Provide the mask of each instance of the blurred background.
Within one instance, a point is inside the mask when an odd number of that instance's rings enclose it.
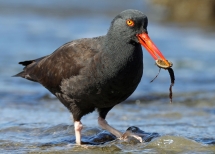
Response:
[[[145,49],[143,49],[144,59],[144,74],[142,80],[137,89],[129,99],[124,103],[116,107],[108,116],[110,122],[121,130],[125,130],[128,126],[133,125],[140,126],[144,130],[160,132],[167,134],[180,135],[187,138],[204,143],[214,144],[215,110],[215,69],[214,65],[215,51],[214,47],[215,41],[215,0],[182,0],[178,1],[166,0],[119,0],[115,1],[111,0],[107,1],[101,0],[82,1],[74,0],[40,0],[36,1],[20,0],[16,1],[10,0],[0,0],[0,127],[1,141],[0,146],[7,152],[14,148],[14,143],[19,143],[16,148],[22,151],[40,143],[46,143],[53,140],[52,136],[46,138],[42,140],[44,134],[40,134],[41,138],[37,140],[35,138],[40,131],[35,133],[35,129],[48,130],[53,134],[57,129],[58,124],[65,124],[67,131],[70,131],[72,123],[69,112],[46,89],[39,84],[19,78],[12,78],[11,76],[21,71],[23,67],[17,63],[20,61],[35,59],[50,54],[63,44],[72,40],[82,38],[86,38],[105,35],[110,25],[111,20],[122,11],[126,9],[136,9],[141,11],[147,15],[149,20],[148,31],[151,38],[168,60],[172,61],[176,79],[173,89],[173,104],[169,104],[169,92],[170,78],[167,71],[162,70],[157,79],[151,83],[150,82],[158,72],[158,68],[155,66],[154,61]],[[91,121],[98,115],[95,113],[83,118],[84,124],[91,127],[95,126],[96,120]],[[65,132],[61,132],[60,137],[55,139],[61,142],[63,136],[69,135]],[[187,127],[192,128],[191,132],[187,132]],[[133,113],[124,112],[128,110],[133,110]],[[35,141],[31,141],[33,135]],[[59,129],[65,128],[60,126]]]

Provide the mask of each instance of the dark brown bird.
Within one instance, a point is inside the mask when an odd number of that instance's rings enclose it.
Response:
[[[25,66],[23,71],[15,75],[32,81],[39,82],[60,100],[68,109],[73,115],[76,140],[76,144],[81,144],[81,132],[82,128],[81,117],[97,109],[98,113],[99,113],[98,122],[100,126],[113,134],[117,137],[121,137],[122,133],[110,126],[105,119],[108,112],[116,105],[127,99],[134,91],[138,85],[141,79],[143,70],[143,58],[141,44],[148,50],[155,60],[162,59],[166,62],[166,60],[150,39],[147,30],[148,19],[142,12],[130,9],[122,12],[114,18],[106,35],[93,38],[86,38],[72,41],[63,45],[51,54],[38,59],[20,62],[18,63]]]

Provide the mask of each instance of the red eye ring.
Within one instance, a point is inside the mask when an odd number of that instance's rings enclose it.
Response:
[[[126,19],[126,24],[131,27],[133,27],[135,24],[133,20],[129,19],[127,21]]]

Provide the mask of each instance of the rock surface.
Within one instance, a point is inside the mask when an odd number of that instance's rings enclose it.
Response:
[[[210,25],[211,26],[215,25],[215,1],[213,0],[182,0],[178,1],[174,0],[153,0],[152,3],[156,5],[154,6],[161,6],[164,14],[164,19],[180,23],[188,23],[192,24],[193,23],[198,25],[196,26],[206,26]]]

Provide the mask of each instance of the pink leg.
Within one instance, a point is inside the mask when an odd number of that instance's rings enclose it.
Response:
[[[137,133],[138,134],[136,134],[129,131],[127,131],[124,133],[123,134],[119,131],[109,125],[106,120],[100,117],[98,117],[98,123],[102,129],[104,129],[108,131],[114,135],[118,138],[121,139],[126,140],[128,136],[134,137],[135,138],[141,142],[142,143],[143,141],[141,137],[142,136]]]
[[[117,138],[121,138],[122,137],[122,133],[109,125],[106,120],[100,117],[98,117],[98,123],[102,129],[104,129],[108,131],[117,137]]]
[[[76,143],[80,145],[81,143],[81,131],[83,127],[81,121],[75,121],[74,124],[75,135],[76,139]]]

